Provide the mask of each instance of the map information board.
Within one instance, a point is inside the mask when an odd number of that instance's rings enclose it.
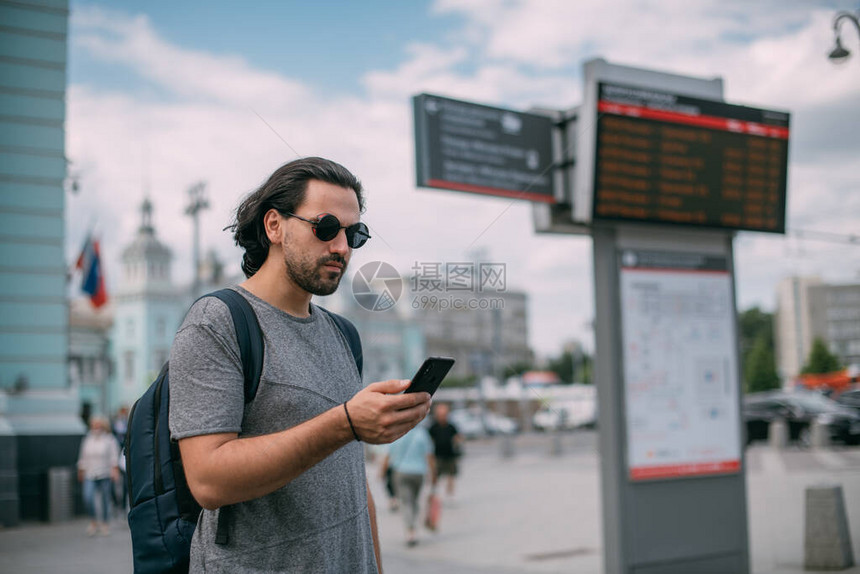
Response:
[[[740,468],[741,450],[737,354],[735,343],[732,280],[725,257],[686,253],[622,250],[620,275],[625,402],[627,426],[627,462],[630,480],[659,479],[738,472]]]

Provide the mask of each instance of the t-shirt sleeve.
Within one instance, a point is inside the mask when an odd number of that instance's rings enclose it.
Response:
[[[239,350],[231,315],[225,303],[213,298],[205,298],[194,304],[174,339],[169,362],[169,425],[172,438],[176,440],[193,436],[241,431],[244,408],[244,381]]]

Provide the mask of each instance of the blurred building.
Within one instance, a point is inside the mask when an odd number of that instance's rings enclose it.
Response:
[[[828,284],[809,287],[810,315],[813,337],[820,337],[826,341],[832,353],[838,356],[844,365],[860,365],[860,284]]]
[[[784,379],[795,377],[801,370],[812,346],[813,339],[811,327],[808,288],[812,285],[822,284],[819,277],[790,277],[782,280],[777,287],[777,303],[774,321],[775,357],[778,374]]]
[[[0,3],[0,210],[0,415],[0,525],[14,525],[20,519],[44,519],[49,516],[48,468],[74,466],[84,426],[80,418],[77,392],[69,384],[67,365],[69,329],[64,248],[65,116],[68,4],[66,0],[24,0]]]
[[[454,297],[460,303],[457,308],[440,309],[420,305],[415,312],[416,318],[423,328],[426,339],[427,354],[431,356],[446,356],[454,358],[456,362],[451,374],[457,377],[475,376],[479,377],[498,373],[507,366],[535,360],[528,343],[528,298],[525,292],[506,291],[494,293],[461,292]]]
[[[86,422],[91,415],[100,415],[109,416],[113,414],[109,397],[109,383],[112,370],[110,333],[113,325],[113,304],[109,303],[97,309],[93,307],[88,298],[80,298],[70,301],[69,326],[69,349],[68,362],[70,386],[78,391],[81,404],[81,414]]]
[[[173,338],[183,318],[188,302],[188,290],[175,286],[172,281],[171,267],[172,255],[170,249],[158,240],[152,220],[153,204],[146,198],[140,208],[141,223],[134,239],[122,252],[122,273],[119,288],[114,296],[114,322],[111,337],[112,361],[115,366],[109,397],[109,408],[111,413],[123,406],[130,406],[143,394],[168,359]]]
[[[815,338],[821,338],[844,365],[860,364],[860,284],[827,284],[817,277],[791,277],[783,280],[778,287],[774,330],[777,366],[780,375],[785,378],[793,378],[799,374],[808,358]]]

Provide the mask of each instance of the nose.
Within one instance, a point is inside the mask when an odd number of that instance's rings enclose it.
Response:
[[[348,257],[350,250],[346,235],[345,229],[341,228],[336,235],[329,243],[329,249],[330,253],[338,253],[344,258]]]

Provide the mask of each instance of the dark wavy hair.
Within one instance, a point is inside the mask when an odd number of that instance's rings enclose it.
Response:
[[[358,200],[360,213],[365,209],[362,185],[355,175],[338,163],[319,157],[308,157],[292,161],[278,168],[260,188],[248,195],[236,209],[234,222],[226,228],[232,232],[236,244],[244,249],[242,269],[246,277],[250,277],[258,271],[268,256],[270,243],[264,228],[263,220],[265,215],[272,208],[283,214],[294,213],[304,200],[308,181],[317,180],[353,190]]]

